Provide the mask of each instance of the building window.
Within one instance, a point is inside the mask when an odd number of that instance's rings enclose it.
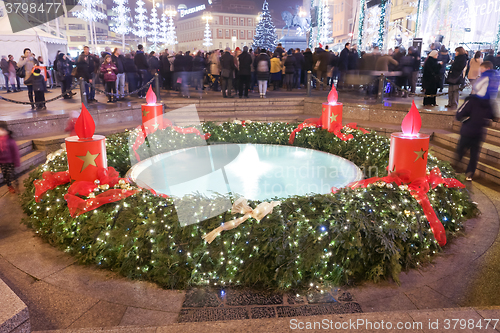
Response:
[[[242,29],[240,32],[240,39],[244,39],[245,38],[244,33],[244,32]]]
[[[85,27],[81,24],[69,24],[68,27],[69,30],[83,30],[84,28]]]
[[[225,17],[224,19],[225,25],[229,25],[229,17]]]
[[[218,32],[218,38],[223,38],[223,34],[222,29],[219,29]]]
[[[344,8],[343,4],[344,5],[343,1],[341,4],[341,10],[339,11],[343,12]]]
[[[252,19],[248,19],[248,26],[252,26]]]
[[[232,32],[232,36],[238,37],[237,36],[237,30],[233,30]]]
[[[214,19],[214,24],[217,25],[219,24],[219,18],[217,15]]]
[[[407,19],[406,22],[406,28],[407,30],[411,30],[412,28],[412,23],[410,19]]]
[[[252,31],[248,31],[248,35],[247,33],[248,37],[248,39],[251,39],[252,37]]]
[[[240,25],[243,26],[244,26],[244,20],[242,17],[240,20]]]
[[[227,38],[231,37],[229,35],[229,30],[226,30],[226,34],[225,32],[226,38]]]
[[[87,42],[86,37],[87,36],[70,36],[70,42]]]
[[[229,47],[229,43],[226,42],[226,47]]]
[[[234,26],[238,25],[237,24],[237,18],[234,18],[234,16],[232,21]]]
[[[219,42],[219,49],[222,49],[222,42]]]

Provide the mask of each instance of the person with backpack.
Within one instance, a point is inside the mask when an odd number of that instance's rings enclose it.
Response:
[[[269,79],[269,75],[271,66],[270,59],[266,52],[264,48],[260,50],[260,55],[254,59],[254,66],[258,83],[260,98],[266,98],[267,84]]]
[[[42,110],[46,110],[45,101],[46,84],[45,77],[41,74],[41,70],[37,67],[32,74],[28,79],[24,81],[26,85],[31,85],[33,89],[35,98],[36,108],[37,111]]]
[[[25,48],[22,55],[17,64],[18,68],[16,70],[16,75],[21,78],[28,80],[31,75],[32,75],[32,71],[34,66],[38,65],[38,61],[34,58],[29,48]],[[32,84],[26,84],[28,90],[28,94],[29,100],[31,104],[31,109],[34,110],[35,108],[33,90]]]
[[[3,175],[5,181],[8,187],[9,192],[14,194],[19,191],[19,187],[18,183],[15,179],[15,167],[20,167],[20,159],[18,146],[12,136],[12,132],[9,130],[5,124],[0,124],[0,169]]]
[[[116,93],[117,95],[116,88],[116,84],[118,69],[112,61],[111,54],[106,54],[104,61],[101,66],[100,71],[103,75],[103,79],[105,86],[106,91],[109,95],[108,96],[108,103],[115,103],[117,100]]]
[[[448,95],[449,99],[448,104],[444,107],[451,108],[457,108],[459,100],[459,91],[460,85],[464,83],[464,78],[463,71],[467,64],[468,58],[467,53],[463,47],[457,47],[455,50],[455,58],[448,73],[446,81],[449,85],[448,91],[449,93]]]

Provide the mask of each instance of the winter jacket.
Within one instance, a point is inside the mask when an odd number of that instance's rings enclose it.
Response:
[[[294,74],[296,66],[296,62],[294,57],[291,55],[289,55],[286,59],[284,64],[285,68],[285,73],[288,74]]]
[[[448,52],[439,52],[437,60],[439,61],[437,62],[442,62],[441,70],[441,74],[444,74],[446,70],[446,65],[449,63],[450,59]]]
[[[33,91],[40,92],[45,92],[46,90],[46,84],[45,79],[43,75],[38,73],[32,73],[32,75],[26,80],[23,82],[27,85],[32,85],[33,89]]]
[[[193,58],[192,69],[193,72],[202,72],[204,71],[206,66],[205,60],[202,56],[198,56],[198,55]]]
[[[330,53],[321,49],[319,49],[317,53],[314,54],[313,58],[314,66],[316,66],[316,64],[319,60],[319,66],[316,70],[321,72],[325,72],[327,71],[327,67],[330,62]]]
[[[270,66],[271,64],[270,71],[271,73],[275,73],[283,71],[282,70],[281,60],[277,57],[273,57],[270,61]]]
[[[149,66],[145,55],[143,51],[137,51],[134,57],[134,62],[138,70],[148,70],[149,68]]]
[[[463,122],[460,131],[461,136],[474,137],[480,137],[483,141],[486,134],[485,128],[490,124],[490,120],[494,118],[494,110],[491,99],[481,99],[474,95],[471,95],[466,98],[464,102],[457,111],[456,119]]]
[[[348,70],[356,70],[358,69],[359,55],[357,51],[358,50],[353,49],[351,50],[350,51],[348,57]]]
[[[458,85],[463,83],[464,82],[463,71],[467,64],[467,62],[468,58],[466,54],[464,54],[456,56],[452,64],[446,80],[448,84],[454,85]]]
[[[239,61],[239,75],[251,75],[252,59],[251,55],[247,52],[243,51],[238,57]]]
[[[422,88],[428,90],[432,90],[437,89],[438,85],[440,81],[440,70],[441,66],[434,57],[428,57],[424,65],[423,69],[422,84]]]
[[[13,163],[15,168],[20,166],[20,161],[19,150],[17,145],[15,141],[10,135],[0,137],[0,164],[8,164]]]
[[[232,72],[231,73],[229,77],[230,77],[234,76],[232,74],[233,72],[236,68],[234,60],[234,58],[230,53],[226,51],[222,56],[221,54],[220,60],[221,70],[228,69]]]
[[[83,78],[86,82],[90,82],[88,81],[93,77],[90,75],[88,59],[85,59],[85,55],[81,55],[78,60],[76,64],[77,71],[76,73],[76,77],[79,78]]]
[[[151,74],[155,75],[154,74],[159,72],[160,64],[159,60],[155,56],[151,56],[148,61],[149,71],[150,69]]]
[[[7,59],[1,59],[0,65],[0,69],[1,69],[3,74],[8,75],[9,71],[9,63]]]
[[[383,55],[377,59],[375,66],[375,70],[378,71],[389,71],[389,64],[396,66],[398,65],[398,62],[395,60],[389,55]]]
[[[256,74],[257,80],[268,80],[269,78],[269,71],[271,68],[271,62],[268,55],[264,53],[262,53],[257,57],[255,58],[253,66],[254,66]],[[280,62],[279,58],[277,62]]]
[[[101,66],[100,71],[104,76],[103,78],[104,82],[115,82],[117,78],[118,70],[116,66],[113,62],[109,63],[104,62]]]
[[[29,78],[31,76],[32,72],[34,66],[38,65],[38,61],[34,58],[32,56],[29,58],[25,58],[23,55],[18,62],[17,65],[20,69],[23,65],[25,68],[25,80]]]
[[[295,59],[295,69],[299,71],[303,69],[305,64],[304,54],[303,56],[303,54],[299,52],[295,52],[293,55],[293,56]]]
[[[312,52],[308,51],[309,52],[305,51],[303,55],[304,55],[304,69],[307,73],[307,71],[312,71],[313,69],[313,56]]]
[[[117,56],[114,54],[111,55],[112,61],[116,66],[118,70],[119,75],[120,74],[124,73],[124,69],[123,64],[124,56],[122,55]]]
[[[349,49],[345,47],[340,53],[339,58],[338,67],[340,71],[346,71],[348,70],[349,62]]]
[[[488,70],[483,72],[479,78],[474,81],[473,87],[474,95],[481,99],[491,99],[495,100],[497,97],[500,81],[499,73],[495,70]]]
[[[413,69],[414,57],[410,55],[405,55],[407,56],[402,57],[399,64],[399,67],[402,72],[402,76],[404,77],[408,77],[412,75]]]
[[[137,68],[132,58],[126,58],[123,60],[124,72],[127,73],[137,73]]]
[[[173,64],[174,70],[174,72],[183,72],[187,71],[187,68],[186,59],[187,61],[186,56],[180,55],[182,54],[177,54],[175,57]]]
[[[60,81],[63,81],[67,76],[71,76],[72,71],[72,67],[69,62],[68,59],[64,59],[60,57],[58,60],[57,65],[57,74]]]
[[[483,58],[482,60],[481,58],[477,59],[474,58],[469,60],[469,66],[468,79],[477,79],[480,75],[481,74],[480,70],[480,66],[483,62]]]
[[[164,72],[170,72],[170,63],[169,58],[167,54],[165,54],[160,57],[161,69]]]

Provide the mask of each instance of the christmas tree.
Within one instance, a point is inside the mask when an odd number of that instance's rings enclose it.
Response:
[[[90,40],[94,47],[94,51],[96,48],[96,44],[97,44],[95,32],[94,22],[100,19],[105,19],[106,15],[95,8],[99,5],[102,5],[102,0],[79,0],[78,5],[82,6],[82,9],[78,11],[74,11],[73,14],[76,17],[87,22],[90,26],[89,33],[90,31]]]
[[[204,37],[204,41],[203,45],[207,48],[207,52],[209,49],[209,47],[213,45],[211,35],[211,31],[209,26],[208,19],[205,26]]]
[[[332,22],[331,23],[329,8],[326,1],[325,1],[321,9],[321,24],[319,32],[319,42],[323,47],[327,45],[327,44],[331,42],[333,33],[332,32],[331,28]]]
[[[151,36],[148,39],[152,44],[150,49],[156,51],[158,42],[159,42],[159,30],[158,25],[159,21],[158,19],[156,7],[153,6],[151,13],[151,17],[150,21],[151,25],[151,28],[147,34]]]
[[[174,23],[172,15],[169,15],[169,24],[167,34],[167,40],[166,44],[172,46],[178,43],[177,40]]]
[[[264,48],[267,50],[274,51],[278,43],[277,38],[276,29],[272,21],[271,15],[268,6],[267,0],[264,0],[263,11],[260,17],[260,20],[256,28],[256,34],[253,40],[253,48]]]
[[[159,41],[162,43],[166,43],[167,41],[168,25],[167,21],[167,17],[165,13],[162,13],[161,20],[160,30],[160,34]]]
[[[146,23],[147,18],[145,14],[146,13],[146,9],[144,7],[145,3],[141,0],[137,0],[136,3],[137,6],[135,10],[136,15],[135,16],[136,21],[133,25],[137,28],[133,30],[134,35],[135,35],[143,39],[143,42],[147,34],[147,30],[145,28],[147,24]]]
[[[112,0],[117,6],[113,7],[113,10],[116,15],[115,18],[116,25],[111,30],[122,35],[122,47],[125,51],[125,35],[129,33],[130,29],[129,24],[130,18],[128,14],[130,12],[130,8],[127,8],[128,0]]]

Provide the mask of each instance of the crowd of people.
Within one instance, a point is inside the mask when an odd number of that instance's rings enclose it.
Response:
[[[356,46],[346,43],[344,49],[338,53],[329,51],[328,47],[302,50],[298,49],[285,50],[280,43],[275,50],[241,48],[218,50],[207,52],[171,52],[167,49],[160,53],[145,51],[142,45],[138,45],[137,50],[124,54],[117,47],[112,51],[108,46],[100,55],[92,54],[86,45],[79,56],[74,59],[59,51],[53,63],[53,81],[59,84],[64,98],[71,99],[75,93],[71,91],[76,77],[86,81],[86,96],[89,103],[96,102],[95,85],[102,84],[108,94],[108,102],[113,103],[124,98],[127,94],[136,93],[139,98],[144,98],[146,93],[145,85],[157,74],[164,89],[179,91],[179,96],[191,98],[189,86],[197,92],[197,97],[202,99],[203,89],[209,89],[221,92],[224,98],[249,98],[249,91],[258,92],[261,98],[266,98],[268,86],[274,90],[285,89],[289,91],[302,88],[306,83],[306,72],[311,71],[315,77],[311,82],[313,88],[326,90],[335,82],[338,90],[361,86],[369,96],[378,93],[378,82],[374,81],[375,73],[385,72],[390,80],[390,95],[404,97],[416,93],[421,68],[423,73],[421,79],[422,89],[426,96],[422,103],[427,106],[436,106],[435,94],[448,84],[449,101],[446,107],[457,108],[459,91],[466,78],[471,82],[479,77],[483,54],[479,50],[471,60],[462,46],[457,48],[455,54],[450,55],[444,46],[430,52],[423,62],[419,49],[396,47],[383,54],[375,46],[371,52],[358,52]],[[28,88],[28,95],[32,108],[44,109],[46,87],[40,79],[39,67],[44,65],[42,57],[37,57],[27,48],[16,64],[12,55],[2,57],[0,66],[5,79],[7,93],[20,91],[20,77]],[[491,49],[484,59],[493,63],[496,68],[500,67],[500,51],[495,58]],[[371,78],[362,84],[351,78],[362,76]],[[44,79],[51,71],[45,71]],[[447,72],[448,63],[452,65]]]

